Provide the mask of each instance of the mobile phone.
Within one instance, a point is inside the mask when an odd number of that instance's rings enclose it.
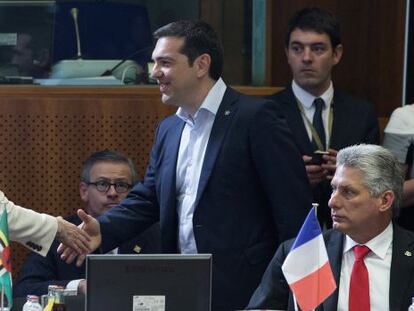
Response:
[[[316,150],[313,154],[310,163],[316,165],[321,165],[323,162],[323,155],[327,155],[330,153],[327,151]]]

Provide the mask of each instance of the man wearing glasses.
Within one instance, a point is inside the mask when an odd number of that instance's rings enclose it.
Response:
[[[125,198],[133,185],[137,180],[136,168],[131,160],[118,152],[105,150],[92,154],[84,163],[81,171],[80,194],[81,199],[85,204],[85,211],[93,217],[97,217],[118,204]],[[86,288],[85,273],[85,266],[78,267],[74,264],[69,265],[60,259],[56,252],[58,244],[56,240],[45,258],[32,252],[22,267],[17,284],[14,288],[14,297],[23,297],[29,294],[42,295],[47,293],[49,285],[60,285],[69,288],[77,289],[81,293],[85,293]],[[149,229],[141,235],[129,241],[110,253],[160,253],[160,236],[158,223]],[[81,222],[76,214],[66,219],[77,225]]]

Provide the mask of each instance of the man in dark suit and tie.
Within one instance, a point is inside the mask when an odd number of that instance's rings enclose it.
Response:
[[[348,310],[381,310],[406,311],[414,294],[414,233],[401,228],[392,221],[398,216],[401,201],[404,177],[398,161],[386,148],[375,145],[356,145],[340,150],[337,156],[337,168],[331,183],[333,190],[329,203],[334,228],[324,233],[324,237],[330,264],[337,284],[337,289],[316,309],[325,311]],[[281,245],[265,273],[260,285],[251,299],[248,308],[261,308],[294,310],[293,298],[282,272],[281,267],[292,245],[292,240]],[[362,255],[360,260],[355,259]]]
[[[160,220],[162,247],[164,253],[213,253],[212,311],[228,311],[242,308],[246,305],[280,242],[296,235],[311,206],[310,191],[303,162],[284,120],[274,103],[263,99],[247,97],[226,86],[221,77],[223,60],[222,49],[216,33],[208,24],[200,21],[177,21],[155,31],[156,45],[152,55],[155,64],[152,76],[158,81],[163,103],[179,107],[176,113],[162,121],[158,128],[144,181],[133,188],[127,197],[120,205],[97,219],[99,223],[79,212],[86,225],[86,229],[96,240],[95,246],[100,244],[101,231],[103,249],[110,249],[143,230],[155,221]],[[68,249],[64,257],[71,259]]]
[[[335,18],[330,12],[317,8],[305,8],[294,15],[290,20],[285,40],[285,51],[293,76],[292,84],[284,90],[268,97],[278,103],[286,118],[289,127],[293,134],[295,142],[303,157],[309,181],[312,187],[314,202],[319,203],[318,217],[322,225],[329,228],[332,224],[327,204],[330,194],[329,182],[335,171],[335,160],[337,151],[347,146],[359,143],[366,143],[379,144],[379,130],[378,121],[372,105],[365,101],[351,96],[334,88],[331,78],[331,71],[341,60],[343,49],[341,42],[339,25]],[[313,153],[317,150],[328,152],[320,162]]]
[[[81,171],[81,181],[79,185],[80,196],[85,205],[85,211],[93,217],[97,217],[118,204],[124,199],[131,188],[137,181],[137,174],[134,163],[126,156],[118,152],[109,150],[92,153],[84,162]],[[58,244],[55,240],[45,258],[33,252],[28,256],[20,271],[19,278],[13,289],[15,297],[25,297],[29,295],[40,295],[48,294],[48,285],[57,285],[76,290],[84,294],[86,289],[85,272],[85,266],[78,267],[74,264],[67,264],[58,257],[57,250]],[[159,226],[156,224],[139,236],[133,237],[111,253],[131,254],[150,253],[157,253],[161,252]],[[82,222],[76,214],[67,218],[69,222],[78,225]]]

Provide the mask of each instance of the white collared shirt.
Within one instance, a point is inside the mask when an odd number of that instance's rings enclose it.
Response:
[[[392,250],[393,228],[391,222],[384,231],[363,245],[365,245],[370,248],[371,252],[365,257],[364,261],[368,271],[369,277],[369,289],[371,310],[389,310],[389,300],[390,274],[392,254]],[[350,278],[354,262],[354,256],[353,247],[358,244],[346,235],[344,246],[342,262],[340,280],[338,302],[338,311],[348,311],[348,302],[349,296]]]
[[[315,108],[313,104],[314,101],[317,97],[316,97],[303,89],[293,80],[292,83],[292,89],[293,93],[298,100],[302,107],[305,115],[306,116],[302,115],[303,121],[307,131],[310,140],[312,140],[312,134],[311,129],[304,116],[312,123],[313,117],[315,112]],[[320,96],[318,98],[322,98],[324,100],[325,104],[322,111],[322,118],[324,126],[325,133],[326,139],[325,145],[329,146],[330,137],[329,124],[329,113],[333,99],[334,91],[333,85],[331,81],[329,88]]]
[[[221,77],[214,85],[203,101],[200,107],[193,116],[189,114],[181,107],[177,110],[177,116],[186,122],[183,130],[180,143],[176,171],[176,180],[177,208],[179,225],[178,234],[178,248],[181,253],[197,254],[197,248],[193,228],[193,217],[199,182],[200,177],[207,145],[215,118],[226,89],[226,86]]]

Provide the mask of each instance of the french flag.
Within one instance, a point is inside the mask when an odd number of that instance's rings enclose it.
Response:
[[[293,245],[282,266],[283,273],[293,293],[298,304],[303,311],[313,310],[325,300],[337,288],[328,258],[326,248],[319,223],[316,217],[315,209],[312,208],[307,217]]]

